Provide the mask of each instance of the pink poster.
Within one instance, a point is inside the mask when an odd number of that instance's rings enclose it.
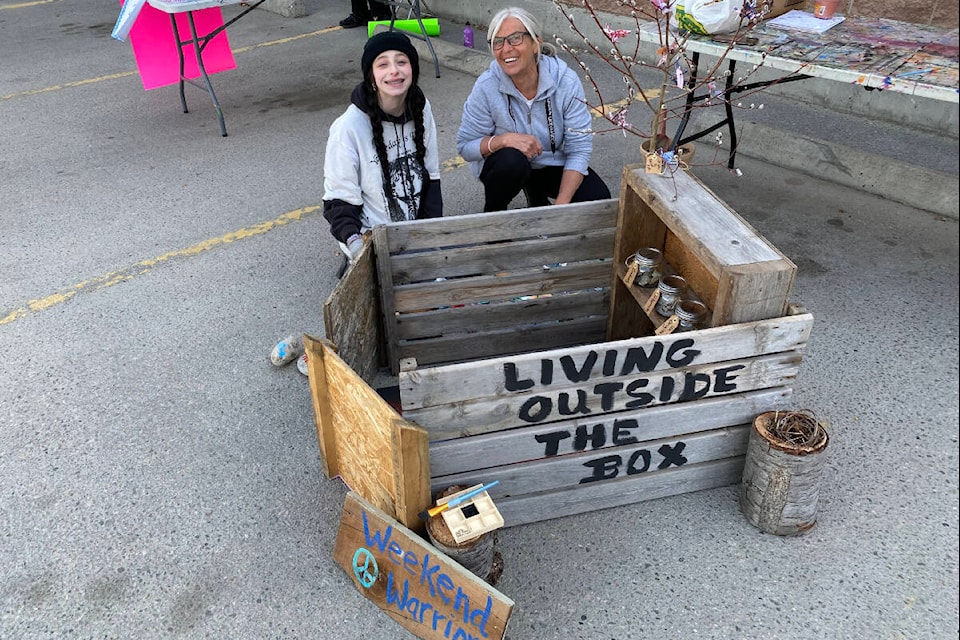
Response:
[[[170,15],[149,5],[144,4],[129,34],[139,72],[145,90],[179,83],[179,63],[176,40],[171,23]],[[236,64],[224,29],[203,48],[202,56],[207,73],[211,74],[235,68]],[[224,24],[220,7],[213,7],[192,12],[197,31],[201,37]],[[188,78],[199,78],[200,74],[192,44],[186,44],[184,48],[184,75]],[[190,40],[191,34],[186,12],[175,14],[181,40]]]

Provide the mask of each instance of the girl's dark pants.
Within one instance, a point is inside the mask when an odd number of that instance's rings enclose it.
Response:
[[[506,210],[513,199],[522,189],[525,193],[530,207],[549,205],[548,198],[555,198],[559,191],[563,170],[561,166],[555,166],[533,169],[527,158],[519,151],[513,148],[505,148],[496,151],[486,158],[479,177],[484,186],[485,194],[484,212]],[[611,197],[609,189],[605,183],[592,169],[588,169],[588,173],[575,193],[572,202],[582,202],[607,199]]]

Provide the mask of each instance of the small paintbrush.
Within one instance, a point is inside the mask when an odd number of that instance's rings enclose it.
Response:
[[[499,483],[499,479],[492,482],[465,493],[452,499],[445,503],[430,508],[419,513],[419,517],[423,520],[426,521],[448,509],[454,507],[486,491]]]

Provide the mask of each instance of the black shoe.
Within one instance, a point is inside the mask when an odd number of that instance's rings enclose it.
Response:
[[[354,28],[364,26],[366,27],[367,21],[359,18],[354,14],[350,14],[344,19],[339,22],[339,25],[344,28]]]

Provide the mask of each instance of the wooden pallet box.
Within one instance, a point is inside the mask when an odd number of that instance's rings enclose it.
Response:
[[[814,319],[776,295],[764,283],[762,299],[740,294],[751,288],[727,284],[745,274],[790,272],[793,266],[725,205],[684,213],[665,190],[670,179],[632,174],[620,198],[607,201],[449,217],[382,226],[325,303],[326,340],[306,340],[318,433],[329,476],[336,474],[370,502],[412,528],[420,528],[415,516],[445,487],[500,480],[490,492],[507,527],[739,482],[752,419],[761,412],[787,407]],[[696,264],[698,296],[712,305],[715,327],[657,336],[654,322],[622,279],[623,257],[641,246],[661,246],[684,274]],[[763,258],[759,266],[736,261],[715,242],[717,227],[742,235],[734,240]],[[709,204],[714,195],[685,174],[681,186],[699,191],[695,201]],[[396,383],[400,397],[392,405],[373,389]],[[717,325],[717,316],[735,320]],[[782,282],[779,275],[762,281]]]

